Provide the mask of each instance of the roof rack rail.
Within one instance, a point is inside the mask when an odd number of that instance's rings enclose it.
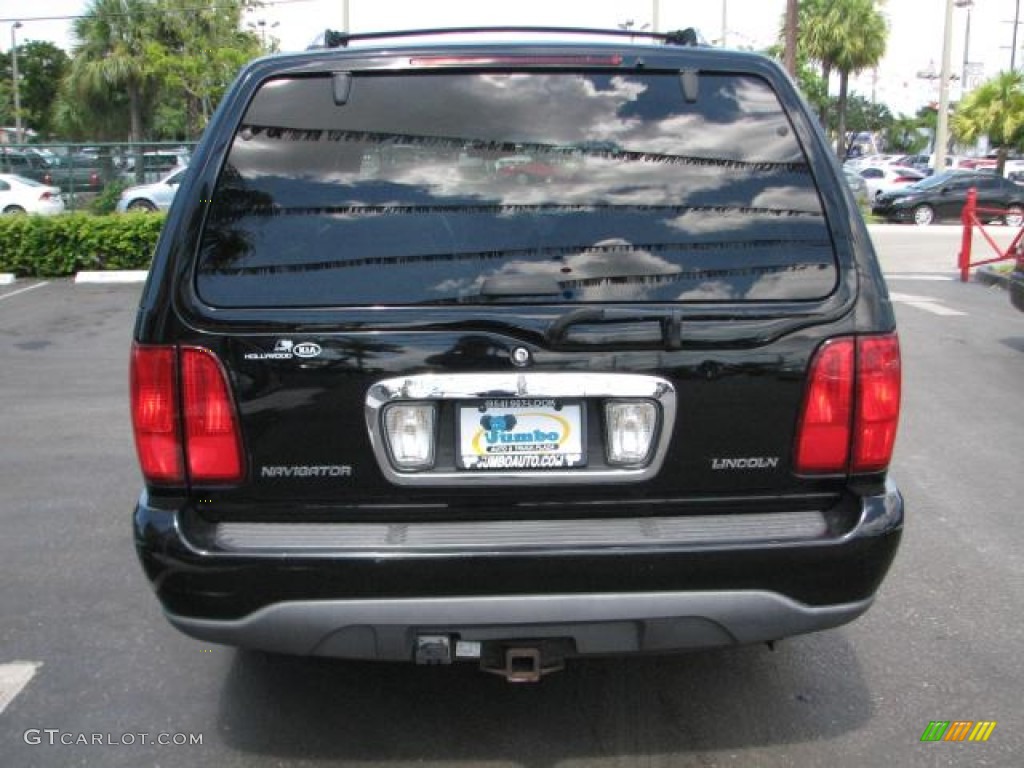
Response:
[[[703,45],[699,34],[694,28],[690,28],[663,33],[658,33],[633,30],[556,27],[510,26],[496,26],[494,27],[466,27],[413,29],[382,32],[349,33],[326,29],[323,35],[323,42],[318,41],[309,47],[309,50],[343,48],[353,41],[456,34],[495,33],[528,33],[582,35],[594,35],[635,38],[640,37],[661,41],[667,45],[688,46]]]

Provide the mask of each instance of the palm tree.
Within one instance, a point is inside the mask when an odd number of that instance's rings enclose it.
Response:
[[[846,149],[845,129],[849,79],[850,75],[877,65],[884,54],[888,32],[886,22],[877,6],[876,0],[804,0],[800,5],[800,42],[806,55],[820,63],[823,77],[827,84],[833,69],[840,74],[840,89],[838,105],[838,123],[837,154],[843,159]],[[824,125],[828,124],[824,113],[820,117]]]
[[[998,148],[996,174],[1003,175],[1009,149],[1024,140],[1024,74],[1017,72],[1002,72],[973,91],[961,102],[953,118],[953,130],[959,141],[972,142],[985,134]]]
[[[818,62],[821,68],[821,77],[825,84],[826,96],[833,66],[833,51],[837,44],[834,27],[828,18],[830,3],[826,0],[801,0],[798,9],[798,44],[800,53],[812,60]],[[827,126],[827,114],[828,106],[827,99],[819,108],[819,120],[823,126]]]
[[[840,89],[838,106],[837,153],[842,160],[846,158],[846,119],[849,79],[850,75],[876,66],[885,54],[888,29],[885,19],[877,8],[874,0],[845,0],[833,4],[832,8],[837,24],[837,37],[841,41],[835,52],[834,64],[840,75]]]
[[[143,137],[143,116],[145,91],[149,77],[145,52],[151,5],[143,0],[92,0],[84,15],[76,19],[73,25],[73,58],[68,77],[69,91],[85,98],[101,97],[112,92],[122,93],[127,97],[130,121],[130,141],[139,143]]]
[[[929,138],[924,135],[923,131],[927,129],[920,118],[901,116],[894,119],[892,123],[886,130],[886,145],[889,151],[910,154],[916,154],[929,145]]]

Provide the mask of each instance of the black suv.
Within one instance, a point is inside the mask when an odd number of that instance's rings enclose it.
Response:
[[[262,59],[244,69],[206,132],[166,222],[139,311],[132,353],[132,414],[145,487],[133,517],[136,548],[170,622],[202,640],[299,654],[441,663],[470,659],[513,680],[534,679],[573,655],[675,650],[764,641],[844,624],[867,610],[896,552],[903,522],[903,500],[887,476],[900,403],[900,358],[892,310],[869,237],[827,143],[786,75],[766,57],[693,45],[685,32],[642,45],[612,34],[602,43],[567,31],[555,42],[494,43],[354,45]]]

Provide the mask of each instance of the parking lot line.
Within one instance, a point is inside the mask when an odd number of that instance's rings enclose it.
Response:
[[[20,294],[48,285],[49,281],[45,281],[20,289],[16,290],[0,296],[0,301],[7,299]]]
[[[966,316],[967,313],[944,306],[940,300],[929,297],[892,292],[890,295],[892,301],[904,304],[936,315],[953,317],[956,316]]]
[[[951,282],[957,279],[953,276],[949,276],[927,273],[884,273],[886,281],[894,280],[932,282]]]
[[[89,283],[97,284],[110,283],[144,283],[148,275],[147,270],[107,270],[105,271],[81,271],[76,274],[74,281],[76,284]]]
[[[5,664],[0,664],[0,715],[30,681],[43,662],[17,661]]]

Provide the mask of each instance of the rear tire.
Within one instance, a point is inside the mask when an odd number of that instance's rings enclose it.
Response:
[[[919,226],[928,226],[934,223],[935,219],[935,213],[933,208],[928,205],[920,205],[913,209],[913,219],[915,224]]]
[[[3,209],[3,214],[25,214],[26,210],[22,207],[17,205],[10,205]]]

